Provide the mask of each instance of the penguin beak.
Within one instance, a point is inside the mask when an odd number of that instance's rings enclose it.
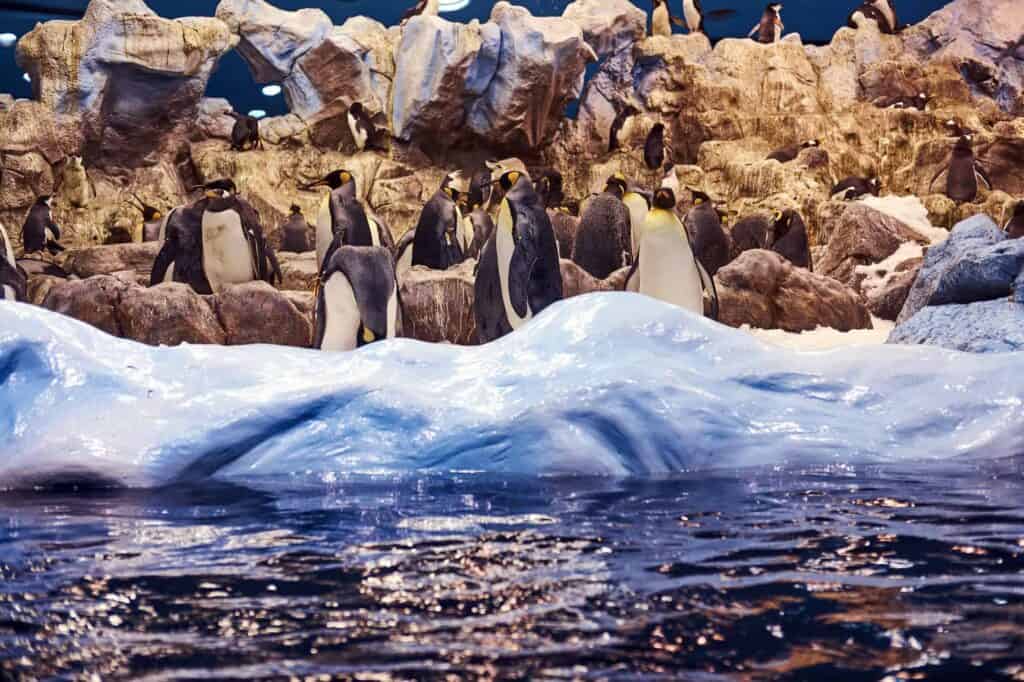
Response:
[[[321,179],[310,183],[298,186],[301,191],[308,191],[320,187],[327,186],[327,179]]]

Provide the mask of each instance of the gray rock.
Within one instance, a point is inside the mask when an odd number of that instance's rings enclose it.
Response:
[[[1005,235],[988,216],[979,215],[957,224],[946,241],[929,249],[926,254],[924,263],[897,321],[902,323],[910,319],[924,307],[955,303],[963,304],[1009,296],[1013,290],[1013,285],[1024,266],[1024,243],[1019,240],[1008,240]]]
[[[600,59],[613,53],[619,52],[646,37],[647,14],[628,0],[575,0],[566,7],[563,17],[579,25],[583,32],[584,38]]]
[[[925,307],[907,321],[900,324],[891,332],[887,343],[898,344],[921,344],[937,346],[953,350],[982,353],[1024,351],[1024,304],[1003,300],[993,300],[966,304],[955,304]]]

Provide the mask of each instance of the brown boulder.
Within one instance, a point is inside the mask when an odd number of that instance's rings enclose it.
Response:
[[[898,269],[884,280],[879,286],[866,291],[867,307],[873,315],[881,319],[895,321],[903,308],[907,298],[920,270],[923,260],[919,258],[902,264]]]
[[[173,346],[183,343],[202,344],[224,344],[226,340],[225,332],[206,299],[193,291],[188,285],[179,283],[167,283],[151,288],[127,286],[122,295],[117,313],[123,332],[121,336],[146,344]]]
[[[118,313],[118,309],[123,295],[129,287],[124,281],[104,275],[84,280],[72,280],[52,285],[42,302],[43,307],[87,323],[111,335],[122,336]]]
[[[620,291],[624,289],[626,277],[630,271],[629,267],[622,268],[611,273],[608,278],[602,280],[592,276],[573,261],[563,258],[559,261],[563,284],[563,298],[569,298],[576,296],[599,291]]]
[[[855,329],[870,329],[872,325],[868,312],[857,293],[836,280],[795,267],[776,253],[758,249],[744,252],[739,258],[721,269],[716,277],[720,302],[720,321],[736,328],[743,325],[768,329],[780,329],[792,332],[810,331],[820,326],[827,326],[843,331]]]
[[[433,342],[447,342],[463,345],[476,345],[478,341],[473,304],[476,260],[468,260],[453,268],[443,271],[417,266],[400,272],[400,289],[403,306],[403,335],[417,340]]]
[[[282,276],[281,289],[299,291],[312,291],[317,277],[318,271],[315,251],[303,253],[278,252],[277,255],[281,269]]]
[[[816,265],[816,271],[833,278],[849,286],[857,287],[861,276],[856,273],[857,266],[877,263],[889,257],[904,243],[914,241],[924,244],[926,240],[918,233],[897,219],[858,203],[853,203],[842,213],[833,229],[824,257]]]
[[[70,273],[84,279],[97,275],[108,275],[122,271],[131,270],[147,276],[162,245],[160,242],[147,242],[90,247],[68,251],[65,267]]]
[[[301,347],[309,347],[312,339],[312,328],[309,320],[291,301],[266,282],[259,281],[233,286],[212,298],[211,303],[223,327],[226,337],[224,342],[228,345],[238,345],[264,343]]]

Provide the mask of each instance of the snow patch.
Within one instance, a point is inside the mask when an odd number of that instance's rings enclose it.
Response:
[[[819,327],[815,330],[797,333],[780,330],[769,330],[753,328],[745,325],[741,328],[755,337],[780,348],[801,351],[820,351],[880,345],[886,343],[895,323],[872,316],[873,329],[843,332],[830,327]]]

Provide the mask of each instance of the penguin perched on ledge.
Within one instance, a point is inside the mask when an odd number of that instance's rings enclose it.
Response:
[[[54,256],[65,249],[58,242],[61,236],[60,229],[53,219],[51,211],[52,201],[52,195],[43,195],[38,197],[30,209],[22,228],[22,243],[26,254],[40,251],[45,249]]]
[[[259,130],[259,121],[255,117],[247,115],[241,115],[230,111],[230,115],[235,118],[235,123],[232,130],[231,137],[231,149],[235,151],[244,151],[247,144],[249,149],[262,149],[263,146]]]
[[[473,237],[467,240],[463,234],[462,216],[458,204],[461,194],[453,184],[456,174],[449,174],[444,179],[440,187],[422,209],[415,229],[411,250],[411,266],[421,265],[432,269],[445,270],[463,261]]]
[[[841,201],[852,200],[868,194],[875,196],[879,196],[881,189],[881,180],[877,177],[865,178],[852,176],[842,180],[833,187],[830,192],[831,199]]]
[[[303,190],[312,190],[318,187],[328,187],[330,191],[321,202],[316,224],[316,246],[318,267],[322,266],[336,234],[341,234],[342,238],[339,245],[360,246],[382,246],[390,250],[394,250],[394,242],[390,232],[376,220],[369,216],[357,197],[357,188],[354,175],[348,169],[338,169],[321,179],[299,187]]]
[[[929,190],[943,173],[947,174],[946,188],[945,195],[958,203],[971,203],[977,198],[979,188],[978,183],[979,178],[990,191],[992,187],[990,178],[984,168],[977,161],[972,147],[973,135],[968,134],[960,137],[954,146],[948,163],[940,168],[929,184]]]
[[[413,17],[422,15],[429,16],[437,16],[439,13],[439,0],[417,0],[416,4],[405,12],[402,16],[399,23],[403,25]]]
[[[398,284],[390,252],[382,247],[338,246],[321,268],[317,293],[314,347],[326,351],[348,351],[381,340],[398,337],[402,330],[402,318]]]
[[[776,160],[782,163],[787,163],[795,160],[803,149],[814,148],[820,146],[820,141],[816,139],[811,139],[799,144],[790,145],[786,147],[781,148],[774,151],[765,158],[768,160]]]
[[[748,37],[753,37],[758,42],[765,44],[771,44],[779,41],[785,26],[781,20],[781,12],[783,5],[780,3],[770,3],[765,9],[759,22],[748,34]]]

